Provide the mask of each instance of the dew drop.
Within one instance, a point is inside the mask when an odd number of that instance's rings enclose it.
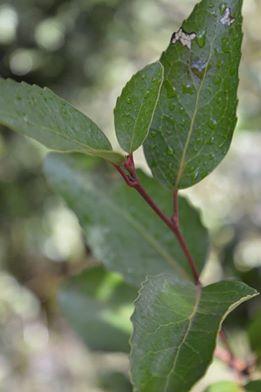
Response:
[[[222,3],[219,8],[220,10],[221,15],[223,15],[225,11],[227,8],[227,4],[223,3]]]
[[[197,38],[197,40],[196,40],[200,48],[203,48],[205,46],[206,42],[206,32],[204,31],[200,31],[202,32],[198,33]]]
[[[193,94],[194,90],[192,86],[189,84],[183,84],[182,87],[182,92],[185,94]]]
[[[208,124],[211,129],[215,129],[217,125],[217,120],[214,118],[212,118],[210,119]]]
[[[197,180],[199,176],[199,169],[197,169],[194,174],[194,180]]]
[[[168,156],[173,156],[173,152],[172,148],[169,147],[167,153]]]
[[[206,63],[202,63],[201,61],[196,61],[192,63],[192,72],[200,79],[202,79],[204,75],[206,67]]]

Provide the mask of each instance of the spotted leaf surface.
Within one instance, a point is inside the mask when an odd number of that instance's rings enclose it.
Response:
[[[178,280],[167,274],[161,274],[146,281],[143,286],[138,297],[132,319],[134,330],[131,342],[131,364],[132,380],[135,392],[188,392],[191,388],[205,373],[212,360],[218,334],[222,323],[226,315],[241,303],[257,295],[256,291],[240,282],[230,281],[221,282],[202,288],[197,287],[191,283]]]
[[[136,150],[145,140],[150,127],[158,100],[161,86],[163,81],[163,67],[160,62],[156,62],[147,66],[136,74],[131,79],[124,88],[120,97],[118,98],[114,113],[116,134],[120,145],[125,151],[130,153]]]
[[[0,78],[0,124],[4,125],[15,131],[32,138],[40,142],[48,148],[64,152],[78,151],[89,155],[101,157],[115,163],[121,163],[122,157],[118,154],[113,152],[110,143],[106,137],[94,122],[76,109],[67,102],[56,95],[50,90],[46,88],[43,89],[35,85],[32,86],[25,83],[18,83],[12,80],[7,80]]]
[[[160,60],[164,68],[164,80],[148,137],[145,142],[145,155],[154,176],[169,187],[178,189],[189,187],[203,179],[217,166],[227,153],[230,145],[236,123],[236,118],[238,78],[238,71],[241,55],[242,29],[242,18],[241,14],[242,0],[202,0],[194,9],[191,15],[173,35],[170,43]]]
[[[51,185],[64,199],[77,216],[86,236],[86,240],[95,257],[104,263],[108,269],[121,273],[125,280],[138,287],[148,274],[158,274],[163,271],[173,273],[185,279],[193,279],[187,260],[170,230],[165,226],[144,202],[135,190],[128,188],[116,172],[107,165],[95,165],[92,159],[79,159],[73,157],[51,154],[47,159],[45,165],[45,173]],[[201,222],[198,211],[189,204],[185,198],[180,197],[179,201],[181,226],[189,247],[196,260],[198,271],[201,271],[205,263],[208,250],[208,234]],[[170,216],[172,209],[172,195],[170,191],[158,186],[157,182],[140,171],[138,172],[141,182],[163,210]]]

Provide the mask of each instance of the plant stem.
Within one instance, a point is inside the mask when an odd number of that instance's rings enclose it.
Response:
[[[239,381],[241,381],[247,378],[251,372],[252,364],[247,363],[238,358],[234,357],[235,356],[231,357],[231,354],[227,350],[220,347],[217,347],[215,351],[215,357],[229,366],[236,374]]]
[[[179,205],[178,194],[178,190],[175,190],[173,193],[173,214],[172,219],[179,228]]]
[[[220,332],[220,336],[219,334],[221,341],[222,341],[225,348],[229,354],[230,356],[231,362],[234,358],[235,360],[235,357],[228,340],[227,337],[227,336],[224,329],[223,328]]]
[[[127,157],[123,168],[117,165],[113,165],[122,177],[128,186],[135,189],[158,216],[167,226],[173,233],[178,241],[183,252],[187,259],[193,275],[194,281],[197,286],[202,286],[195,262],[191,254],[184,237],[180,229],[179,220],[178,189],[173,192],[173,214],[171,218],[166,215],[155,202],[143,187],[136,173],[136,170],[132,154]],[[235,357],[228,342],[226,335],[223,328],[220,333],[220,337],[226,349],[218,348],[216,349],[215,356],[227,364],[232,369],[236,372],[240,380],[248,375],[250,366]]]
[[[137,176],[132,155],[129,155],[126,160],[124,166],[128,173],[126,173],[119,165],[113,165],[123,178],[127,184],[129,186],[133,188],[137,191],[150,207],[169,228],[173,233],[176,237],[184,254],[186,257],[190,266],[193,276],[196,285],[201,285],[200,279],[197,270],[195,262],[191,254],[187,245],[184,237],[179,227],[178,218],[178,208],[176,211],[175,218],[172,217],[170,218],[165,214],[163,212],[154,201],[141,184]],[[175,206],[178,207],[177,198],[178,196],[176,191],[175,200],[176,198]]]

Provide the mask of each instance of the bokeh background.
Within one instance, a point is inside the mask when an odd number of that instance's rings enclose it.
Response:
[[[38,144],[1,128],[0,133],[0,390],[4,392],[42,392],[49,391],[92,392],[105,391],[124,392],[130,390],[127,380],[128,361],[126,355],[91,352],[66,322],[57,304],[56,293],[61,282],[94,262],[74,215],[50,189],[42,173],[42,160],[47,151]],[[144,65],[157,59],[168,43],[170,37],[197,1],[191,0],[0,0],[0,76],[49,87],[68,100],[95,120],[114,142],[112,109],[123,86],[133,73]],[[216,171],[186,193],[194,204],[202,208],[202,217],[211,234],[211,248],[208,265],[204,273],[204,282],[213,282],[225,276],[236,276],[260,290],[261,241],[261,0],[244,1],[244,34],[243,59],[240,71],[240,91],[239,120],[231,151]],[[261,314],[257,299],[240,308],[226,323],[229,336],[238,355],[244,358],[261,354]],[[233,375],[216,361],[197,390],[211,381],[222,379],[233,379]],[[141,167],[145,165],[142,154],[138,152],[137,159]]]

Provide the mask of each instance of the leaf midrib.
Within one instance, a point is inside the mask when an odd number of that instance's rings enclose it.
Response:
[[[199,88],[197,92],[195,106],[191,120],[190,126],[185,144],[182,154],[180,163],[174,187],[174,189],[178,189],[179,183],[181,179],[182,175],[184,171],[185,164],[187,152],[193,132],[196,119],[198,112],[198,108],[202,89],[204,85],[209,65],[211,59],[213,54],[213,45],[216,39],[216,30],[218,29],[215,29],[215,34],[210,46],[210,52],[206,65],[202,80],[201,80]]]
[[[164,78],[164,69],[163,65],[159,62],[159,64],[161,68],[161,81],[159,85],[158,90],[157,96],[154,107],[152,111],[149,124],[148,124],[146,133],[144,135],[142,143],[145,139],[149,132],[154,116],[157,106],[160,97],[161,89],[163,84]],[[137,137],[136,132],[136,127],[141,114],[145,99],[145,96],[144,96],[141,104],[138,111],[133,128],[132,136],[130,144],[130,153],[133,149],[133,145],[136,137]]]
[[[191,330],[192,325],[195,317],[196,317],[197,313],[200,303],[202,291],[202,287],[198,286],[196,288],[196,296],[194,305],[191,314],[188,318],[188,324],[184,332],[180,343],[176,351],[176,355],[174,359],[173,365],[167,376],[166,381],[165,387],[164,388],[164,392],[167,392],[168,390],[170,379],[172,374],[175,373],[176,366],[178,361],[181,350]]]
[[[103,152],[101,151],[108,152],[112,152],[112,150],[96,149],[90,146],[79,141],[73,137],[68,136],[59,132],[54,128],[52,127],[48,127],[44,125],[34,123],[34,122],[28,119],[25,124],[29,124],[31,126],[40,128],[46,131],[50,134],[53,134],[62,138],[66,141],[72,142],[82,147],[82,148],[90,153],[96,154],[96,152]],[[8,116],[11,121],[20,121],[19,117],[10,115],[8,112]],[[1,124],[11,128],[14,126],[7,123],[7,121],[4,121],[0,120]],[[29,136],[27,137],[34,138],[34,136]],[[76,150],[72,150],[70,151],[74,151]],[[17,132],[21,133],[20,131]]]

